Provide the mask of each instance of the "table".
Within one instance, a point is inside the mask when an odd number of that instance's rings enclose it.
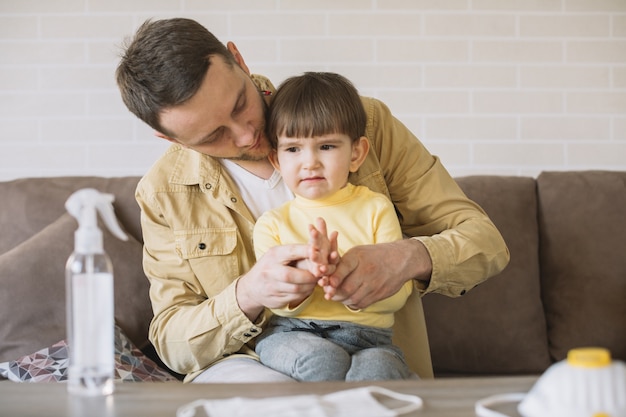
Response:
[[[16,383],[5,381],[0,383],[0,416],[23,417],[43,416],[48,417],[156,417],[164,416],[175,417],[178,407],[198,399],[214,399],[241,396],[256,398],[291,395],[314,394],[322,395],[337,391],[369,385],[376,385],[402,393],[418,395],[425,401],[422,410],[412,413],[416,417],[475,417],[474,405],[477,400],[496,394],[514,392],[528,392],[538,377],[526,376],[510,377],[450,378],[412,381],[390,381],[363,383],[331,382],[307,383],[229,384],[184,384],[177,382],[129,382],[116,384],[114,395],[102,398],[83,398],[69,395],[63,383]],[[519,417],[513,404],[496,409],[513,417]]]

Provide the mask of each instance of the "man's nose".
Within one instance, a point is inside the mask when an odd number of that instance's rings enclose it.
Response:
[[[237,147],[244,147],[249,146],[253,144],[256,138],[256,129],[252,125],[248,124],[233,124],[231,128],[231,132],[233,137],[233,141]]]

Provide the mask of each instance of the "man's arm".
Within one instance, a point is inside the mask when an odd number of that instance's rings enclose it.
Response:
[[[378,100],[363,99],[368,117],[367,136],[371,145],[370,154],[358,173],[351,180],[388,194],[398,213],[403,233],[411,238],[398,242],[352,248],[342,257],[342,261],[333,277],[343,283],[336,299],[362,308],[397,291],[405,281],[414,280],[417,290],[423,293],[436,292],[450,296],[462,295],[481,282],[502,270],[508,264],[509,252],[501,235],[480,206],[468,199],[437,158],[431,155],[422,144],[405,126],[392,116],[388,108]],[[378,178],[385,182],[386,189],[379,186]]]
[[[236,276],[237,262],[253,264],[254,259],[247,259],[244,250],[230,254],[219,253],[225,245],[216,240],[215,254],[187,255],[181,253],[181,236],[177,236],[169,222],[174,222],[173,213],[162,211],[163,201],[155,202],[153,192],[144,190],[140,182],[136,196],[141,212],[141,221],[144,239],[144,270],[150,282],[150,295],[154,313],[149,336],[160,357],[172,370],[184,374],[193,373],[204,369],[212,363],[230,354],[247,351],[245,345],[260,333],[264,324],[263,307],[284,303],[304,288],[314,288],[317,280],[306,272],[287,266],[293,259],[304,256],[306,245],[277,248],[261,260],[245,274],[240,277]],[[180,216],[181,221],[188,221],[192,211],[190,207],[185,216]],[[188,251],[194,251],[198,244],[190,240]],[[229,271],[227,265],[235,265]]]

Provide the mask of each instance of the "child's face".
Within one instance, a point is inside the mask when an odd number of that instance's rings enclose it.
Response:
[[[308,199],[318,199],[332,194],[346,185],[349,172],[357,170],[367,153],[368,145],[367,140],[363,137],[354,142],[346,135],[333,133],[310,138],[291,138],[283,136],[278,137],[278,144],[276,152],[270,155],[270,159],[275,168],[281,172],[283,179],[292,192]]]

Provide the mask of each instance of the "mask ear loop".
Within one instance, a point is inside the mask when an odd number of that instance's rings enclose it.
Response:
[[[372,386],[367,388],[370,393],[374,393],[389,397],[390,398],[406,402],[409,404],[392,410],[399,415],[405,414],[421,409],[423,406],[423,400],[418,396],[398,393],[394,391],[380,387],[376,386]]]
[[[526,394],[524,393],[509,393],[505,394],[499,394],[487,397],[480,400],[475,403],[475,412],[477,416],[482,417],[509,417],[508,415],[489,409],[489,407],[497,404],[513,402],[519,402],[523,400]]]

